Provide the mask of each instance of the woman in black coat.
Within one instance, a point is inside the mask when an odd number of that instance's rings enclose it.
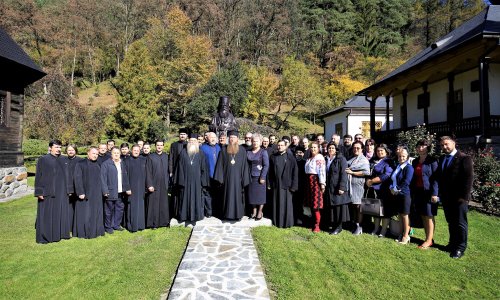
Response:
[[[330,209],[330,217],[332,228],[334,229],[330,234],[338,235],[342,230],[342,223],[350,221],[349,208],[350,199],[347,192],[347,172],[346,174],[347,163],[346,159],[342,155],[335,144],[332,141],[327,147],[326,163],[327,173],[325,197],[325,200]]]

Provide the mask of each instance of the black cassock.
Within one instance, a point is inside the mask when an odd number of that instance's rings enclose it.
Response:
[[[69,216],[69,204],[67,178],[67,158],[60,156],[54,156],[50,154],[46,154],[38,159],[37,163],[35,181],[35,197],[43,196],[45,200],[38,200],[36,223],[36,243],[43,243],[56,242],[62,239],[70,239]]]
[[[179,158],[181,153],[186,147],[187,141],[177,141],[172,143],[170,147],[169,158],[169,172],[174,176],[177,166],[179,162]],[[171,203],[173,204],[170,208],[170,212],[175,216],[179,210],[179,191],[177,186],[173,184],[171,191]],[[171,183],[173,183],[175,177],[172,177]]]
[[[69,198],[68,217],[70,232],[73,228],[74,214],[75,207],[78,197],[75,192],[74,177],[74,173],[76,164],[84,159],[75,155],[73,158],[66,157],[67,163],[67,177],[68,193],[70,194]]]
[[[190,158],[185,148],[180,154],[174,178],[175,178],[175,183],[178,187],[179,195],[178,211],[177,214],[179,222],[188,221],[193,222],[203,219],[204,215],[204,200],[202,197],[202,192],[203,188],[208,186],[209,178],[209,174],[204,154],[201,150]]]
[[[104,235],[103,199],[102,196],[101,184],[100,167],[97,161],[92,161],[88,159],[84,159],[76,164],[74,176],[75,190],[77,196],[81,195],[85,195],[85,199],[78,199],[75,206],[75,211],[73,227],[73,236],[84,238],[93,238]]]
[[[214,179],[223,185],[222,190],[222,217],[226,219],[238,220],[242,218],[244,214],[244,189],[250,182],[249,165],[248,167],[246,152],[244,148],[240,146],[238,151],[235,155],[228,154],[226,147],[221,150],[218,158],[214,175]]]
[[[168,155],[165,153],[159,154],[155,152],[150,154],[147,159],[146,166],[146,187],[154,187],[154,192],[149,193],[146,208],[146,226],[152,228],[165,227],[169,225],[170,219],[168,192],[169,180]]]
[[[129,182],[132,194],[128,196],[128,202],[126,216],[126,226],[128,230],[133,232],[145,229],[145,204],[146,182],[146,165],[147,159],[142,156],[135,157],[131,156],[124,162],[127,168],[129,178]]]
[[[290,153],[286,152],[283,154],[275,153],[271,156],[268,177],[268,184],[271,189],[273,195],[272,206],[272,221],[275,226],[282,228],[290,227],[294,225],[293,192],[297,191],[298,187],[298,169],[295,157]]]

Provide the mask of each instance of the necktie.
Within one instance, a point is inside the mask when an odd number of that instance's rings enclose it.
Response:
[[[452,157],[449,153],[448,156],[447,154],[443,163],[443,170],[447,168],[449,165],[452,159]]]

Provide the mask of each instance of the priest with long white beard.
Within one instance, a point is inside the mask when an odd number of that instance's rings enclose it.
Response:
[[[204,202],[202,197],[203,187],[209,186],[209,172],[203,151],[199,150],[198,134],[191,133],[186,147],[181,151],[174,176],[174,182],[177,186],[179,192],[177,217],[179,222],[195,222],[204,219]]]
[[[243,147],[238,145],[238,131],[233,130],[228,132],[229,140],[228,146],[220,151],[215,170],[214,179],[218,182],[223,185],[222,190],[222,218],[232,220],[240,220],[244,214],[244,189],[250,182],[250,178],[249,167],[247,161],[246,151]]]

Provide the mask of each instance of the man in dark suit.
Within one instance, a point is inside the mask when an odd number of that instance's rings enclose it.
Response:
[[[453,137],[447,136],[443,136],[440,140],[441,147],[444,154],[439,158],[438,173],[439,196],[442,202],[445,215],[449,229],[449,248],[451,257],[457,259],[463,256],[467,246],[468,223],[467,219],[468,205],[471,193],[473,181],[473,165],[471,157],[456,149],[456,143]]]

